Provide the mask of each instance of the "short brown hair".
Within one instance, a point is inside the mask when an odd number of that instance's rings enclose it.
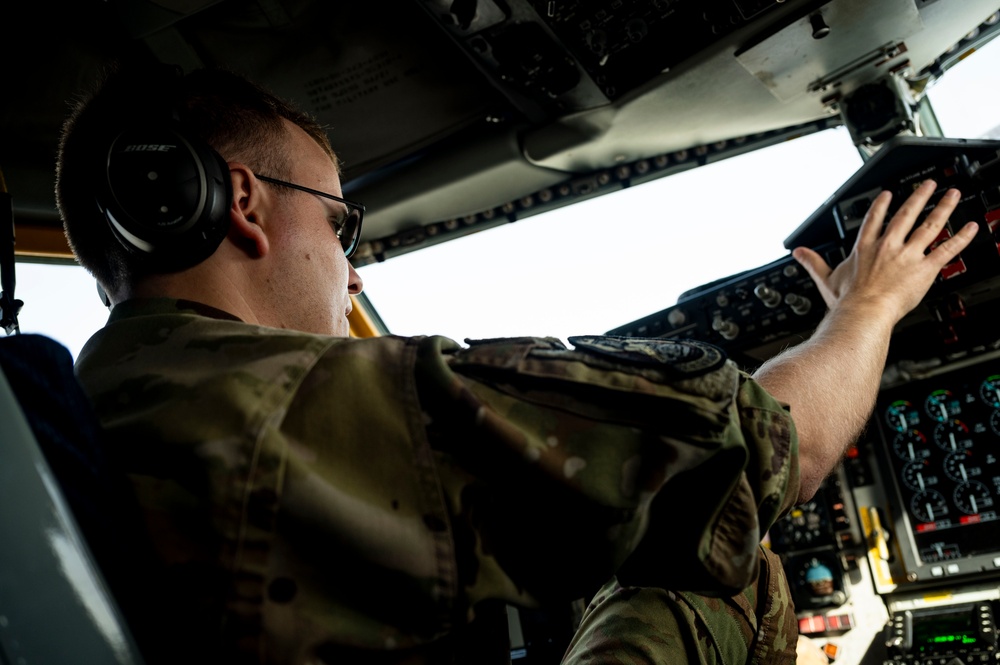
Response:
[[[172,116],[186,134],[206,142],[226,160],[241,161],[254,171],[285,177],[290,170],[289,157],[281,148],[287,135],[282,119],[295,123],[310,135],[337,164],[325,129],[306,113],[235,72],[220,68],[194,70],[185,76],[177,69],[139,68],[113,65],[99,78],[94,89],[80,97],[63,126],[56,166],[56,199],[69,244],[81,265],[87,269],[110,294],[152,270],[148,264],[117,241],[95,201],[95,174],[99,174],[111,138],[138,118],[168,118]]]

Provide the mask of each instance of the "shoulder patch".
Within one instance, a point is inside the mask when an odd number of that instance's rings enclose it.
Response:
[[[576,350],[601,357],[644,367],[667,369],[687,377],[696,377],[717,369],[725,363],[727,358],[723,350],[713,345],[691,340],[609,336],[577,336],[567,338]]]

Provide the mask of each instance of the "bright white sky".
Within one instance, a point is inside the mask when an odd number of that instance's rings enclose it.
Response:
[[[640,185],[467,237],[456,243],[445,243],[360,269],[370,299],[391,331],[403,334],[444,334],[453,338],[540,335],[564,338],[578,334],[599,334],[672,305],[683,291],[769,262],[786,254],[782,241],[863,164],[845,129],[809,136]],[[434,311],[434,302],[447,301],[449,312]]]
[[[863,163],[844,128],[810,136],[685,172],[363,268],[366,293],[391,331],[402,335],[443,334],[457,339],[521,335],[548,335],[565,339],[570,335],[601,333],[672,305],[681,292],[741,271],[758,267],[787,254],[782,242]],[[88,337],[107,320],[92,279],[79,267],[19,263],[15,295],[25,303],[19,318],[22,332],[47,334],[66,345],[75,357]],[[947,137],[978,138],[1000,125],[1000,39],[994,41],[950,71],[930,90],[930,98]]]

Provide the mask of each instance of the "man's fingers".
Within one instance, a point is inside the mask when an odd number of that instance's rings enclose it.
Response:
[[[888,224],[885,235],[889,238],[897,239],[901,242],[910,232],[920,214],[926,207],[937,186],[933,180],[925,180],[903,203]]]
[[[960,193],[955,189],[949,189],[922,223],[912,232],[911,241],[921,244],[921,249],[925,249],[937,238],[950,216],[957,206],[960,199]]]
[[[819,288],[821,292],[831,290],[828,282],[833,269],[827,263],[825,259],[816,252],[806,247],[796,247],[792,252],[792,256],[806,271]]]
[[[975,222],[969,222],[955,235],[939,245],[927,256],[936,263],[939,269],[945,266],[970,244],[977,234],[978,226]]]
[[[830,277],[833,271],[820,254],[806,247],[798,247],[793,250],[792,255],[805,269],[816,285],[826,304],[831,307],[837,298],[835,293],[836,287],[830,283]]]
[[[832,270],[826,262],[818,253],[811,249],[806,247],[798,247],[793,250],[792,254],[795,259],[804,267],[816,283],[825,282]]]
[[[873,244],[881,234],[882,224],[889,205],[892,198],[892,193],[886,190],[881,192],[873,201],[868,210],[862,222],[856,242],[856,244],[864,242],[868,244]]]

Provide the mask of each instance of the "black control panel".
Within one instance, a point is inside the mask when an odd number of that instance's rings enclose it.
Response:
[[[910,583],[931,582],[1000,571],[1000,358],[995,357],[883,391],[878,399],[876,418],[881,436],[882,467],[886,482],[891,482],[895,491],[892,497],[901,552]]]
[[[498,82],[541,107],[568,111],[595,108],[616,100],[663,74],[726,43],[727,38],[747,28],[753,35],[744,35],[744,40],[759,39],[826,4],[827,0],[421,0],[428,10],[444,25],[476,63],[493,74]]]
[[[686,295],[674,306],[612,330],[607,334],[631,337],[660,337],[691,338],[713,343],[725,349],[730,356],[745,368],[759,365],[796,339],[802,340],[815,328],[825,313],[825,304],[813,281],[794,259],[787,257],[764,267],[718,282]],[[829,245],[827,249],[828,260],[837,263],[845,257],[838,245]]]
[[[724,36],[780,5],[783,0],[579,0],[536,0],[534,4],[540,17],[560,38],[609,99],[614,99],[663,71],[679,64]]]
[[[845,576],[847,564],[843,556],[844,547],[851,544],[851,517],[846,507],[842,488],[836,475],[826,479],[813,499],[794,507],[789,514],[777,522],[770,530],[768,536],[770,548],[782,558],[795,606],[798,610],[828,608],[843,605],[849,597],[850,589]]]
[[[997,642],[994,601],[964,603],[940,608],[927,608],[903,611],[894,614],[884,631],[888,659],[884,661],[886,665],[901,663],[917,665],[964,665],[976,663],[997,663]]]
[[[979,222],[979,234],[960,256],[944,268],[922,303],[896,327],[889,361],[925,362],[931,359],[947,359],[987,348],[1000,338],[992,323],[995,301],[1000,295],[1000,141],[899,137],[889,142],[784,242],[787,249],[805,245],[821,253],[832,267],[849,255],[865,213],[877,194],[887,188],[894,194],[887,221],[917,185],[930,177],[940,186],[928,206],[927,213],[947,189],[957,187],[963,196],[938,242],[945,240],[968,220]],[[608,331],[610,335],[693,338],[717,344],[745,369],[753,369],[784,348],[808,338],[825,313],[825,304],[813,281],[790,255],[773,263],[690,290],[671,307]]]

